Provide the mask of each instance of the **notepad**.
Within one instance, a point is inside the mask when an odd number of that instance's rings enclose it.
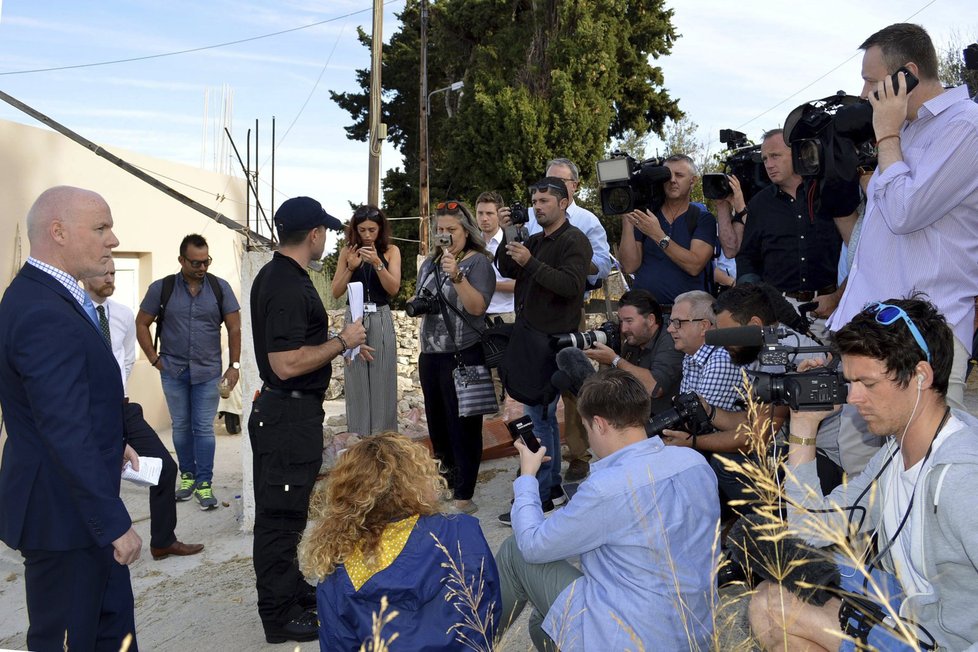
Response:
[[[122,471],[122,479],[133,483],[139,486],[155,486],[158,484],[162,469],[162,459],[157,457],[139,457],[139,471],[133,469],[131,463],[127,461]]]

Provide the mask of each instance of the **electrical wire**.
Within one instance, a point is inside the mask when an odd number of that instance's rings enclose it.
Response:
[[[144,56],[97,62],[16,71],[0,72],[0,76],[8,76],[41,73],[111,65],[149,60],[174,56],[221,48],[269,38],[312,28],[349,18],[356,15],[372,11],[372,8],[365,8],[342,15],[305,25],[251,37],[210,45]],[[387,0],[382,4],[386,6],[403,0]]]

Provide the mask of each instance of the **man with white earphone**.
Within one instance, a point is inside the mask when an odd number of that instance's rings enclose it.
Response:
[[[901,626],[868,623],[862,632],[858,626],[865,602],[852,617],[853,602],[834,598],[817,607],[771,583],[761,584],[750,605],[752,631],[766,649],[797,648],[840,649],[840,621],[849,628],[842,631],[870,646],[890,650],[915,649],[907,646],[907,632],[912,632],[911,646],[959,650],[978,644],[978,623],[972,602],[978,591],[978,452],[978,419],[963,411],[949,408],[946,397],[954,352],[953,334],[943,315],[929,302],[916,297],[870,304],[833,336],[849,386],[848,402],[859,410],[869,432],[887,440],[863,470],[823,498],[815,468],[815,432],[827,412],[792,412],[785,488],[789,503],[788,518],[793,533],[817,547],[841,541],[853,529],[876,535],[877,548],[863,570],[891,579],[898,595],[883,604],[870,588],[865,596]],[[863,572],[855,573],[860,585]],[[841,649],[853,649],[849,641]]]

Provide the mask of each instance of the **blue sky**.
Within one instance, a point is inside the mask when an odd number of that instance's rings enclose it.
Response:
[[[260,120],[261,177],[268,183],[271,117],[277,117],[276,204],[291,195],[306,194],[320,199],[329,211],[344,219],[348,216],[347,201],[362,202],[366,199],[367,165],[366,144],[347,140],[343,128],[350,119],[329,100],[328,90],[355,90],[355,69],[369,67],[369,51],[356,43],[356,26],[371,30],[371,0],[196,0],[0,0],[0,88],[102,145],[135,150],[166,159],[213,168],[216,142],[213,132],[203,137],[205,96],[209,93],[212,124],[219,113],[223,86],[233,93],[233,134],[243,150],[246,130]],[[978,15],[974,0],[888,0],[800,2],[692,0],[671,3],[680,37],[671,56],[659,60],[667,86],[716,151],[719,128],[739,128],[755,139],[764,129],[777,126],[795,105],[842,90],[859,92],[860,41],[879,27],[910,18],[928,28],[936,44],[945,44],[955,31],[968,43],[978,38]],[[321,25],[247,43],[143,61],[24,74],[9,74],[21,71],[147,56],[223,43],[324,21]],[[403,0],[385,4],[384,40],[398,27],[394,14],[404,8]],[[2,104],[0,118],[36,125],[32,119]],[[387,145],[383,153],[384,168],[400,165],[399,154]],[[269,203],[269,188],[263,184],[263,203]]]

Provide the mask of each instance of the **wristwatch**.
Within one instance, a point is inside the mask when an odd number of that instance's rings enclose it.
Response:
[[[386,268],[385,267],[384,263],[380,261],[375,267],[375,271],[379,272]]]
[[[450,280],[453,284],[457,284],[461,283],[464,278],[464,276],[461,270],[458,270],[455,275],[452,276]]]
[[[239,370],[240,368],[240,363],[238,362],[232,362],[230,366],[231,368],[235,370]]]
[[[617,368],[621,360],[622,359],[620,355],[616,355],[612,360],[610,364],[612,367]]]
[[[671,241],[671,239],[669,236],[665,236],[664,238],[659,241],[658,242],[658,246],[663,250],[665,250],[669,245]]]

